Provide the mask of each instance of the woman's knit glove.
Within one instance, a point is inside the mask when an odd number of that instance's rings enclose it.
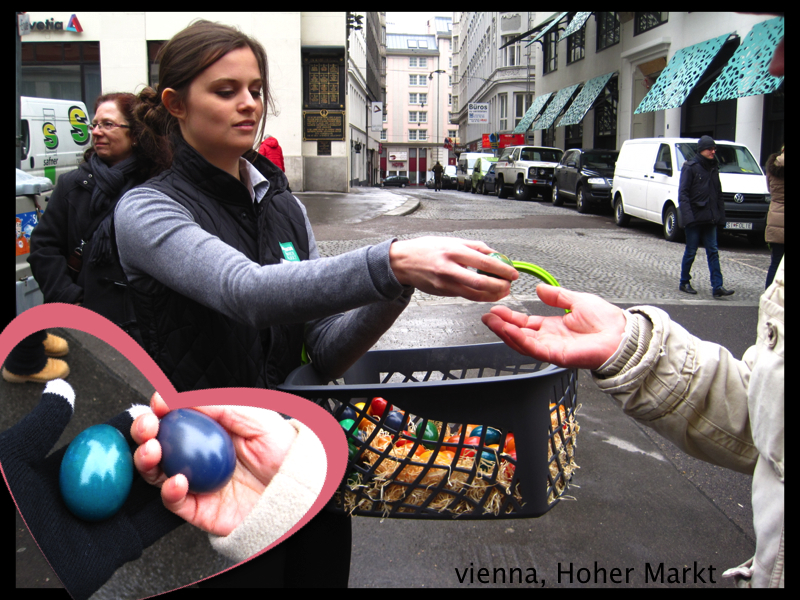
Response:
[[[106,582],[120,566],[141,556],[143,550],[185,521],[164,508],[159,489],[148,484],[136,473],[128,499],[118,513],[107,520],[93,523],[78,519],[70,513],[60,495],[59,478],[60,465],[66,446],[47,457],[47,454],[62,434],[72,416],[75,396],[71,386],[61,379],[47,383],[39,404],[21,421],[0,435],[0,462],[6,482],[25,522],[49,563],[70,594],[78,600],[87,598]],[[123,433],[133,454],[136,447],[130,435],[130,428],[134,418],[150,407],[134,405],[106,422]]]

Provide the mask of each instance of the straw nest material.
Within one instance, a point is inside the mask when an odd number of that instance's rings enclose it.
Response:
[[[495,460],[478,459],[464,451],[457,459],[455,453],[441,447],[442,434],[437,449],[428,450],[421,444],[410,443],[408,438],[380,429],[375,433],[376,425],[370,422],[362,422],[363,449],[358,464],[369,472],[367,477],[356,469],[347,475],[347,484],[333,498],[347,513],[379,511],[386,517],[392,512],[413,513],[420,507],[442,513],[446,511],[455,517],[467,513],[499,516],[501,512],[512,513],[515,503],[507,498],[512,495],[518,506],[524,505],[518,485],[514,485],[515,459],[503,452],[486,447],[482,450],[495,452]],[[579,428],[573,414],[567,415],[563,404],[557,412],[551,404],[551,437],[548,446],[549,477],[547,482],[548,504],[558,498],[568,485],[577,466],[574,459],[576,438]],[[435,423],[441,433],[444,423]],[[414,425],[409,421],[409,430],[413,432]]]

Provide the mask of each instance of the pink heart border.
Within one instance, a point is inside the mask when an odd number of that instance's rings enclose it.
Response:
[[[225,395],[227,405],[253,406],[277,411],[297,419],[314,431],[324,446],[327,462],[326,478],[321,493],[304,517],[276,541],[248,559],[249,560],[276,546],[300,529],[321,510],[334,494],[345,472],[348,454],[346,439],[342,428],[328,412],[311,401],[289,393],[272,390],[249,388],[226,388],[191,391],[191,402],[183,400],[169,380],[144,349],[115,324],[99,314],[79,306],[60,303],[50,303],[31,308],[16,317],[0,334],[0,365],[18,342],[34,332],[51,328],[71,328],[93,335],[120,351],[154,386],[171,410],[206,405],[220,405],[220,395]],[[219,573],[222,573],[248,561],[244,561]]]

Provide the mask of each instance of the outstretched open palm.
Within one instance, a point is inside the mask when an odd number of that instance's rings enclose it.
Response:
[[[495,306],[481,320],[508,345],[520,353],[561,367],[596,369],[612,356],[620,344],[626,321],[623,310],[595,295],[575,292],[558,287],[541,284],[537,288],[537,293],[542,301],[548,305],[571,310],[567,315],[546,317],[515,312],[504,306]]]
[[[156,392],[151,399],[152,414],[148,413],[138,417],[131,426],[131,435],[139,446],[134,454],[134,462],[138,471],[148,482],[161,488],[161,494],[165,507],[191,524],[208,532],[221,536],[229,535],[250,512],[281,465],[296,435],[296,430],[278,414],[264,409],[235,406],[204,406],[195,408],[219,423],[231,436],[236,454],[236,464],[232,478],[224,487],[214,493],[198,494],[188,492],[188,480],[180,473],[168,479],[160,467],[161,446],[155,438],[158,432],[158,420],[170,410]]]

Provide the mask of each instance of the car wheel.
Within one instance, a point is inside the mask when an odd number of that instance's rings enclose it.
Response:
[[[564,200],[560,193],[559,187],[557,182],[554,182],[552,193],[552,204],[555,206],[561,206],[564,204]]]
[[[682,235],[682,230],[678,224],[677,210],[674,205],[669,204],[664,215],[663,226],[664,236],[667,241],[674,242],[681,241]]]
[[[403,184],[402,182],[400,185],[401,188],[404,188],[405,186],[404,182]]]
[[[484,195],[488,195],[488,191],[487,191],[485,183],[482,183],[481,186],[481,194]]]
[[[627,227],[630,221],[630,216],[624,212],[623,204],[620,196],[615,199],[614,208],[614,216],[615,222],[618,226],[623,227]]]
[[[503,176],[496,178],[495,187],[495,193],[498,199],[503,199],[507,197],[507,193],[505,189]]]
[[[588,212],[589,208],[586,202],[584,195],[583,190],[581,186],[579,186],[576,192],[576,208],[579,213],[584,214]]]
[[[522,180],[523,179],[517,179],[515,183],[514,190],[514,194],[516,199],[520,201],[526,201],[530,199],[531,195],[530,190],[526,188]]]

